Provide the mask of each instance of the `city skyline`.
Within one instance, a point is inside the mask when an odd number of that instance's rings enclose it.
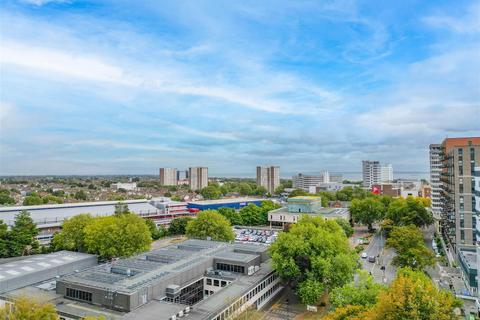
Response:
[[[353,1],[318,4],[308,2],[240,3],[226,5],[208,1],[197,4],[165,1],[161,3],[85,2],[41,0],[2,1],[1,23],[2,31],[0,117],[0,175],[131,174],[154,174],[160,166],[186,168],[193,164],[214,169],[211,173],[237,174],[253,172],[256,165],[274,163],[282,168],[282,173],[309,173],[325,168],[333,172],[360,172],[362,160],[371,159],[392,164],[396,172],[408,171],[429,172],[428,144],[448,137],[478,136],[480,132],[476,115],[480,114],[478,82],[480,23],[478,17],[479,3],[475,1],[429,3],[414,1],[408,4],[373,2],[363,4]]]

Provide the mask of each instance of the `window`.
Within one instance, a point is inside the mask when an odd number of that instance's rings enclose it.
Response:
[[[214,280],[214,286],[217,286],[218,288],[219,284],[219,280]]]
[[[225,287],[227,284],[227,282],[225,281],[221,281],[221,287]]]
[[[460,235],[461,240],[464,241],[465,239],[465,231],[463,230],[461,230]]]
[[[212,279],[207,278],[206,280],[206,284],[208,285],[212,285]]]
[[[463,175],[463,166],[459,166],[459,175]]]
[[[92,300],[92,293],[74,289],[68,288],[66,288],[66,296],[70,298],[91,302]]]

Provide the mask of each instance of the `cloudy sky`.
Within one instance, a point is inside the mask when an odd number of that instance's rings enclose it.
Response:
[[[160,166],[186,167],[200,165],[210,167],[211,174],[253,175],[257,164],[278,164],[283,172],[361,171],[361,159],[374,159],[392,163],[396,171],[428,171],[428,145],[448,137],[480,135],[480,1],[254,1],[66,1],[26,0],[22,1],[1,1],[0,174],[155,174]]]

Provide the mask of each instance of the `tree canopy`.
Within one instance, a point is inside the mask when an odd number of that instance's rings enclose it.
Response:
[[[191,217],[180,217],[172,220],[168,229],[168,233],[171,235],[184,235],[186,232],[186,227],[189,221],[193,220],[193,218]]]
[[[54,305],[49,303],[41,303],[30,297],[20,297],[14,301],[14,308],[10,309],[11,308],[0,307],[0,319],[39,320],[58,320],[59,318],[56,312]]]
[[[200,192],[201,195],[206,199],[219,199],[221,195],[221,191],[220,191],[219,187],[213,185],[209,185],[209,186],[203,188]]]
[[[38,230],[35,224],[30,216],[29,212],[24,210],[15,216],[15,221],[13,226],[7,235],[9,242],[9,256],[18,256],[28,254],[33,250],[33,251],[38,248],[38,241],[35,239],[38,234]]]
[[[373,277],[364,270],[360,270],[358,274],[358,279],[344,285],[344,286],[333,289],[330,295],[330,300],[334,308],[344,307],[349,305],[360,306],[373,306],[377,301],[378,294],[385,288],[382,285],[375,283]]]
[[[454,312],[455,308],[461,304],[449,291],[438,289],[428,277],[422,272],[416,272],[408,268],[399,270],[397,277],[386,291],[380,293],[377,304],[371,310],[369,319],[376,320],[396,320],[411,319],[434,320],[449,320],[458,319]]]
[[[396,255],[393,260],[393,264],[402,267],[410,267],[417,270],[423,270],[426,266],[433,265],[435,261],[433,253],[425,245],[422,233],[420,229],[414,225],[410,225],[408,226],[394,227],[387,240],[386,245],[395,249],[396,251]]]
[[[376,301],[373,305],[369,304],[353,304],[359,301],[355,298],[352,304],[343,304],[330,313],[323,319],[332,320],[403,320],[407,319],[430,320],[451,320],[458,319],[454,312],[455,308],[460,306],[461,302],[454,297],[450,292],[437,288],[431,280],[421,271],[414,271],[409,268],[400,268],[397,274],[397,278],[392,282],[388,288],[379,291]],[[369,302],[373,301],[373,296],[368,297]]]
[[[348,238],[352,236],[354,232],[354,230],[349,221],[343,218],[338,218],[334,220],[342,227],[342,228],[345,233],[345,234],[347,237]]]
[[[236,210],[232,208],[223,207],[218,209],[218,213],[219,213],[229,220],[229,222],[233,225],[241,225],[243,224],[243,220],[241,214]]]
[[[394,225],[401,226],[407,226],[412,224],[418,227],[422,227],[427,226],[433,223],[433,217],[431,213],[425,208],[425,204],[422,198],[415,198],[410,196],[406,198],[398,198],[392,201],[389,206],[386,213],[385,217],[391,220]]]
[[[186,229],[186,235],[193,238],[203,239],[210,238],[217,241],[230,241],[234,240],[235,236],[229,221],[225,217],[214,210],[206,210],[199,213],[196,218],[188,222]]]
[[[298,223],[292,225],[289,231],[280,233],[277,239],[270,247],[273,267],[282,278],[288,281],[294,288],[304,303],[311,304],[315,303],[323,292],[343,285],[352,280],[357,258],[349,246],[348,241],[342,228],[334,221],[317,217],[303,216]]]
[[[144,220],[135,214],[128,213],[126,214],[103,217],[97,217],[84,228],[85,237],[84,241],[88,252],[96,254],[103,258],[109,259],[113,257],[126,257],[148,250],[151,242],[151,235],[148,227]]]
[[[384,205],[378,198],[374,197],[368,197],[364,199],[354,199],[351,203],[349,209],[354,221],[367,225],[369,230],[372,231],[373,229],[373,224],[381,219],[382,219],[385,209]]]
[[[63,221],[62,228],[62,232],[55,234],[52,242],[52,246],[57,250],[61,249],[75,251],[85,251],[85,246],[84,242],[85,234],[84,229],[94,218],[89,214],[79,214]]]

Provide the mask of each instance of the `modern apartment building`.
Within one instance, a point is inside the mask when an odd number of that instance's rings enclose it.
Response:
[[[267,191],[271,194],[273,194],[278,186],[280,186],[280,166],[271,166],[265,167],[261,166],[257,166],[256,179],[257,185],[265,187]]]
[[[160,184],[164,186],[173,186],[177,185],[177,169],[175,168],[160,168]]]
[[[381,180],[381,166],[379,161],[375,161],[366,160],[362,161],[362,168],[363,186],[370,189],[373,185],[377,185],[380,184]]]
[[[190,167],[188,170],[188,178],[190,189],[194,191],[200,190],[207,186],[208,186],[208,168],[206,167]]]
[[[393,182],[393,168],[392,164],[382,164],[380,170],[380,179],[382,183],[388,183]]]
[[[429,148],[430,162],[430,174],[431,196],[431,208],[434,215],[438,218],[442,213],[442,199],[441,201],[442,185],[440,179],[442,168],[442,148],[441,144],[430,144]]]

